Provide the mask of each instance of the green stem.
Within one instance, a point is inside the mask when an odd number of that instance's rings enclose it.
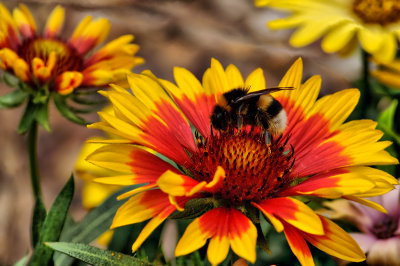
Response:
[[[369,54],[363,50],[362,51],[362,81],[363,85],[361,97],[360,102],[361,112],[360,110],[361,118],[367,118],[368,114],[367,113],[369,104],[371,103],[371,99],[372,95],[371,93],[370,74]]]
[[[39,172],[39,168],[37,158],[37,141],[38,129],[38,125],[36,121],[33,121],[29,130],[28,137],[28,154],[29,158],[30,174],[32,187],[35,198],[36,199],[41,196],[40,179]]]

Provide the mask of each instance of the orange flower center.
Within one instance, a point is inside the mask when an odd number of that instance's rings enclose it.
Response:
[[[204,140],[198,138],[198,152],[192,155],[191,158],[194,163],[192,169],[189,169],[197,181],[211,181],[218,166],[220,166],[225,170],[226,176],[223,184],[214,195],[215,198],[224,200],[228,204],[237,206],[250,201],[258,202],[264,199],[272,197],[279,191],[289,186],[293,180],[287,175],[291,170],[294,161],[293,156],[293,150],[287,148],[279,141],[273,141],[269,144],[266,144],[264,134],[253,130],[246,129],[235,133],[231,131],[214,135]]]
[[[400,0],[355,0],[353,3],[353,11],[363,22],[368,23],[375,23],[380,24],[384,26],[392,23],[400,21]]]
[[[53,77],[67,71],[81,70],[83,63],[83,58],[78,55],[77,51],[66,43],[60,40],[54,39],[46,39],[38,37],[39,38],[34,38],[26,39],[18,49],[18,53],[29,65],[34,58],[40,58],[44,63],[48,62],[51,53],[54,52],[56,56],[56,62],[52,72]]]
[[[398,227],[398,220],[394,219],[394,218],[387,215],[385,217],[378,222],[374,224],[371,230],[372,233],[379,239],[385,239],[393,237]]]

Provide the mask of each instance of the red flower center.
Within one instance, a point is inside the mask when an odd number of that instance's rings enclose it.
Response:
[[[50,53],[54,51],[56,55],[56,64],[52,72],[52,74],[54,77],[59,74],[63,73],[65,71],[78,71],[82,69],[83,63],[83,59],[78,53],[75,48],[60,40],[54,39],[46,39],[39,37],[35,38],[25,39],[18,49],[18,53],[29,65],[35,57],[42,59],[45,64],[49,60]]]
[[[293,149],[287,148],[285,144],[278,140],[267,144],[263,133],[258,130],[252,130],[246,129],[235,133],[231,131],[214,135],[204,140],[198,137],[198,152],[191,155],[193,166],[189,169],[197,181],[211,181],[218,166],[220,166],[225,170],[226,176],[223,184],[214,195],[215,198],[224,200],[227,204],[237,206],[250,201],[258,202],[271,197],[279,191],[290,186],[293,180],[289,175],[294,161],[293,154]]]

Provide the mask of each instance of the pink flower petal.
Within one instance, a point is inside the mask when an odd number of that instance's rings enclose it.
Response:
[[[367,253],[370,249],[373,244],[378,240],[375,236],[371,234],[357,233],[350,233],[350,234],[364,252],[365,253]]]

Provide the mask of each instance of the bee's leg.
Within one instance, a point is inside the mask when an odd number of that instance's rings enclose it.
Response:
[[[268,130],[265,130],[265,142],[268,146],[270,143],[270,139],[271,137]]]
[[[265,142],[268,146],[271,143],[272,137],[269,130],[270,128],[269,120],[268,119],[269,115],[263,110],[260,108],[258,108],[258,112],[256,118],[259,124],[261,124],[264,129],[265,133],[264,134],[265,138]]]
[[[237,117],[238,129],[239,130],[240,130],[243,124],[243,118],[241,114],[243,106],[245,105],[243,104],[241,104],[238,109]]]

